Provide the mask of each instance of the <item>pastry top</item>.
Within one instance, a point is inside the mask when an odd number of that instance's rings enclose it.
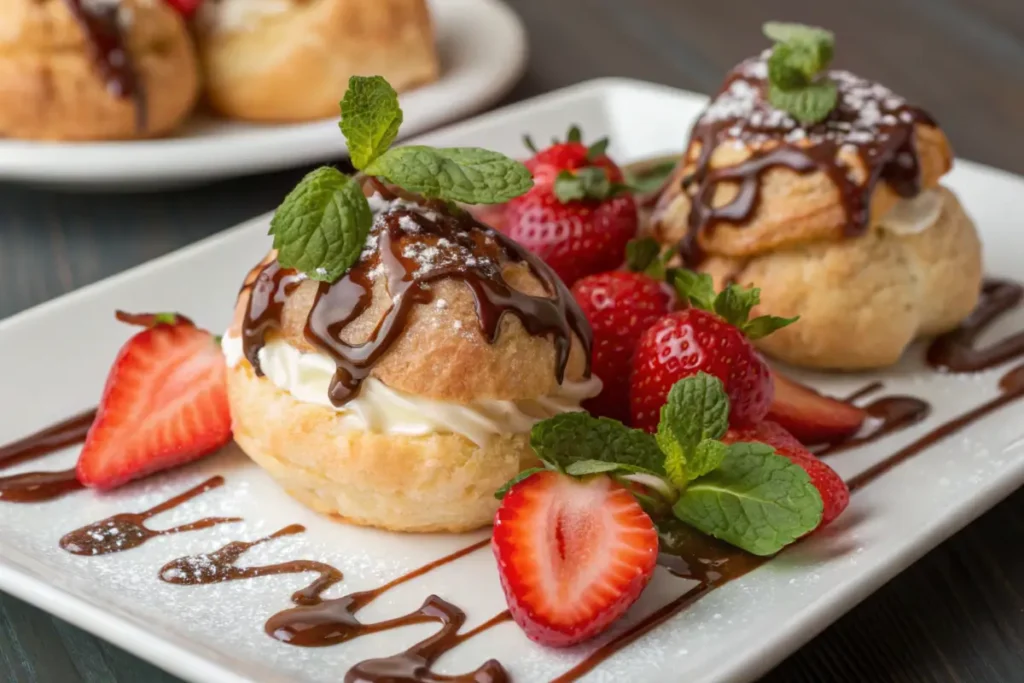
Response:
[[[835,240],[864,233],[903,199],[911,199],[936,185],[951,166],[952,154],[946,137],[930,117],[884,86],[840,69],[825,72],[838,88],[837,105],[822,122],[805,126],[767,100],[769,51],[739,64],[693,127],[687,152],[659,201],[655,216],[656,230],[666,239],[686,238],[690,252],[742,257],[810,241]]]
[[[297,272],[281,268],[273,252],[250,273],[240,295],[231,334],[241,334],[247,359],[259,371],[258,351],[269,335],[278,334],[298,350],[329,354],[339,367],[329,397],[339,406],[357,394],[361,380],[371,375],[394,389],[422,397],[464,404],[483,399],[521,400],[551,395],[562,382],[589,378],[590,327],[567,288],[544,263],[496,231],[474,220],[468,213],[439,201],[427,201],[368,179],[363,187],[376,217],[359,261],[335,283],[316,282]]]
[[[87,17],[90,23],[101,23],[108,17],[115,18],[117,25],[126,36],[128,47],[133,50],[150,48],[164,41],[176,38],[183,24],[182,19],[165,0],[4,0],[3,5],[3,20],[0,24],[0,50],[22,49],[28,51],[72,50],[89,48],[90,37],[83,29],[82,17]]]

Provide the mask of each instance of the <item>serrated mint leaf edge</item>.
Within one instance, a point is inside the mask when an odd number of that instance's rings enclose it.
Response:
[[[368,77],[352,76],[341,104],[341,119],[339,126],[346,141],[353,166],[358,170],[362,170],[388,149],[397,137],[405,116],[400,106],[397,93],[391,85],[380,76]]]

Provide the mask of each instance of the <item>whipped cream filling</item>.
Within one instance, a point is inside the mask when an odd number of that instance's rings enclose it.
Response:
[[[901,235],[908,235],[921,233],[937,221],[942,211],[943,198],[941,193],[935,189],[929,189],[921,192],[913,198],[899,200],[879,221],[884,228],[893,233]]]
[[[469,404],[460,404],[415,396],[389,387],[378,379],[370,377],[363,381],[358,395],[340,407],[334,406],[328,398],[328,388],[335,371],[335,363],[326,354],[300,351],[283,340],[274,339],[259,350],[260,365],[266,377],[277,386],[300,401],[329,407],[337,411],[342,424],[351,429],[398,435],[420,436],[436,433],[457,433],[482,446],[494,435],[527,433],[538,422],[562,413],[580,411],[581,402],[598,394],[602,385],[596,376],[578,382],[564,381],[553,394],[529,400],[482,399]],[[229,367],[233,367],[244,358],[241,337],[225,335],[222,340],[222,349]]]

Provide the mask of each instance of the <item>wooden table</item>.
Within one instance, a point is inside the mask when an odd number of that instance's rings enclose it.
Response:
[[[507,101],[515,101],[589,78],[612,75],[647,79],[707,93],[715,89],[726,68],[764,45],[758,27],[766,19],[797,19],[834,28],[838,37],[838,63],[878,79],[937,114],[961,156],[1024,174],[1024,3],[1020,0],[679,0],[510,0],[529,26],[532,54],[529,72]],[[926,556],[791,657],[763,680],[773,683],[836,681],[965,681],[992,683],[1024,680],[1024,493],[1020,491]],[[57,194],[11,186],[0,187],[0,318],[197,240],[273,207],[304,171],[300,170],[223,182],[199,189],[123,196]],[[22,683],[157,683],[177,680],[118,649],[13,598],[0,594],[0,680]]]

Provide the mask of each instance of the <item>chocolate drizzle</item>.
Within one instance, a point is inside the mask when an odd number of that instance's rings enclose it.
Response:
[[[0,470],[44,456],[83,442],[94,420],[96,411],[89,410],[0,448]],[[75,470],[73,469],[51,472],[29,472],[0,478],[0,501],[26,503],[47,501],[84,487],[77,480]]]
[[[975,372],[987,369],[1024,355],[1024,331],[1018,332],[988,347],[978,348],[974,345],[978,336],[1005,312],[1019,305],[1024,295],[1024,287],[1017,283],[1001,279],[989,278],[984,281],[979,302],[974,311],[954,330],[935,339],[928,349],[927,358],[929,364],[934,368],[955,373]]]
[[[693,172],[684,181],[684,190],[693,195],[686,238],[680,249],[691,266],[701,259],[698,235],[711,232],[722,221],[738,227],[750,221],[761,201],[761,175],[770,168],[785,167],[799,174],[820,170],[835,184],[845,214],[844,235],[862,235],[869,225],[871,196],[879,180],[885,181],[900,197],[912,198],[921,191],[920,164],[915,145],[915,124],[935,125],[929,116],[882,86],[841,70],[828,73],[839,89],[839,102],[825,121],[805,127],[767,102],[766,55],[743,62],[731,72],[723,87],[691,131],[691,143],[700,146]],[[749,158],[733,166],[712,168],[711,159],[716,149],[725,144],[738,144],[755,150]],[[858,179],[851,174],[852,169],[839,158],[840,152],[854,152],[865,166],[865,177]],[[722,183],[739,185],[734,199],[722,206],[714,207],[715,194]]]
[[[1000,394],[995,398],[939,426],[847,482],[851,492],[868,485],[893,468],[938,442],[958,432],[991,413],[1011,403],[1024,397],[1024,365],[1020,365],[1007,372],[999,382]]]
[[[378,195],[389,207],[378,213],[365,250],[358,263],[335,283],[320,282],[303,333],[308,342],[333,358],[337,368],[329,390],[331,402],[338,407],[356,395],[363,381],[404,330],[414,305],[431,303],[434,296],[429,284],[444,279],[458,280],[470,287],[482,334],[489,343],[496,342],[502,318],[509,313],[517,317],[532,336],[552,335],[556,351],[555,377],[561,384],[569,358],[573,333],[585,347],[588,377],[592,329],[565,286],[544,263],[507,237],[475,220],[468,212],[449,208],[442,202],[397,194],[372,178],[364,181],[365,192]],[[274,262],[266,264],[255,280],[242,327],[243,351],[257,373],[261,373],[258,354],[270,329],[280,328],[284,302],[305,277]],[[342,338],[347,327],[371,308],[374,295],[374,277],[385,277],[391,305],[366,342],[352,344]],[[504,278],[503,268],[517,263],[526,265],[550,296],[533,296],[512,288]]]
[[[268,536],[250,542],[234,541],[213,552],[179,558],[165,564],[158,574],[163,582],[179,585],[201,585],[256,578],[261,576],[315,572],[319,576],[309,586],[294,593],[291,598],[294,603],[301,605],[316,604],[324,591],[342,580],[343,576],[339,569],[321,562],[306,560],[289,561],[265,566],[237,567],[236,563],[244,553],[253,547],[281,537],[303,533],[306,527],[294,523]]]
[[[878,440],[888,435],[922,422],[932,413],[930,403],[912,396],[897,395],[880,397],[862,408],[868,415],[867,430],[814,451],[816,455],[821,457],[856,448]],[[846,399],[849,403],[881,390],[884,386],[879,382],[872,382]]]
[[[205,518],[198,521],[164,530],[154,530],[145,525],[151,517],[170,510],[224,484],[223,476],[214,476],[206,481],[154,507],[139,513],[120,513],[70,532],[61,538],[60,547],[69,553],[86,556],[106,555],[136,548],[155,537],[208,528],[219,524],[243,521],[239,518]]]
[[[146,97],[133,63],[120,13],[120,2],[102,2],[83,0],[64,0],[69,11],[74,17],[84,34],[97,69],[104,80],[108,91],[113,97],[121,99],[132,98],[135,109],[137,131],[145,131],[147,123]]]

